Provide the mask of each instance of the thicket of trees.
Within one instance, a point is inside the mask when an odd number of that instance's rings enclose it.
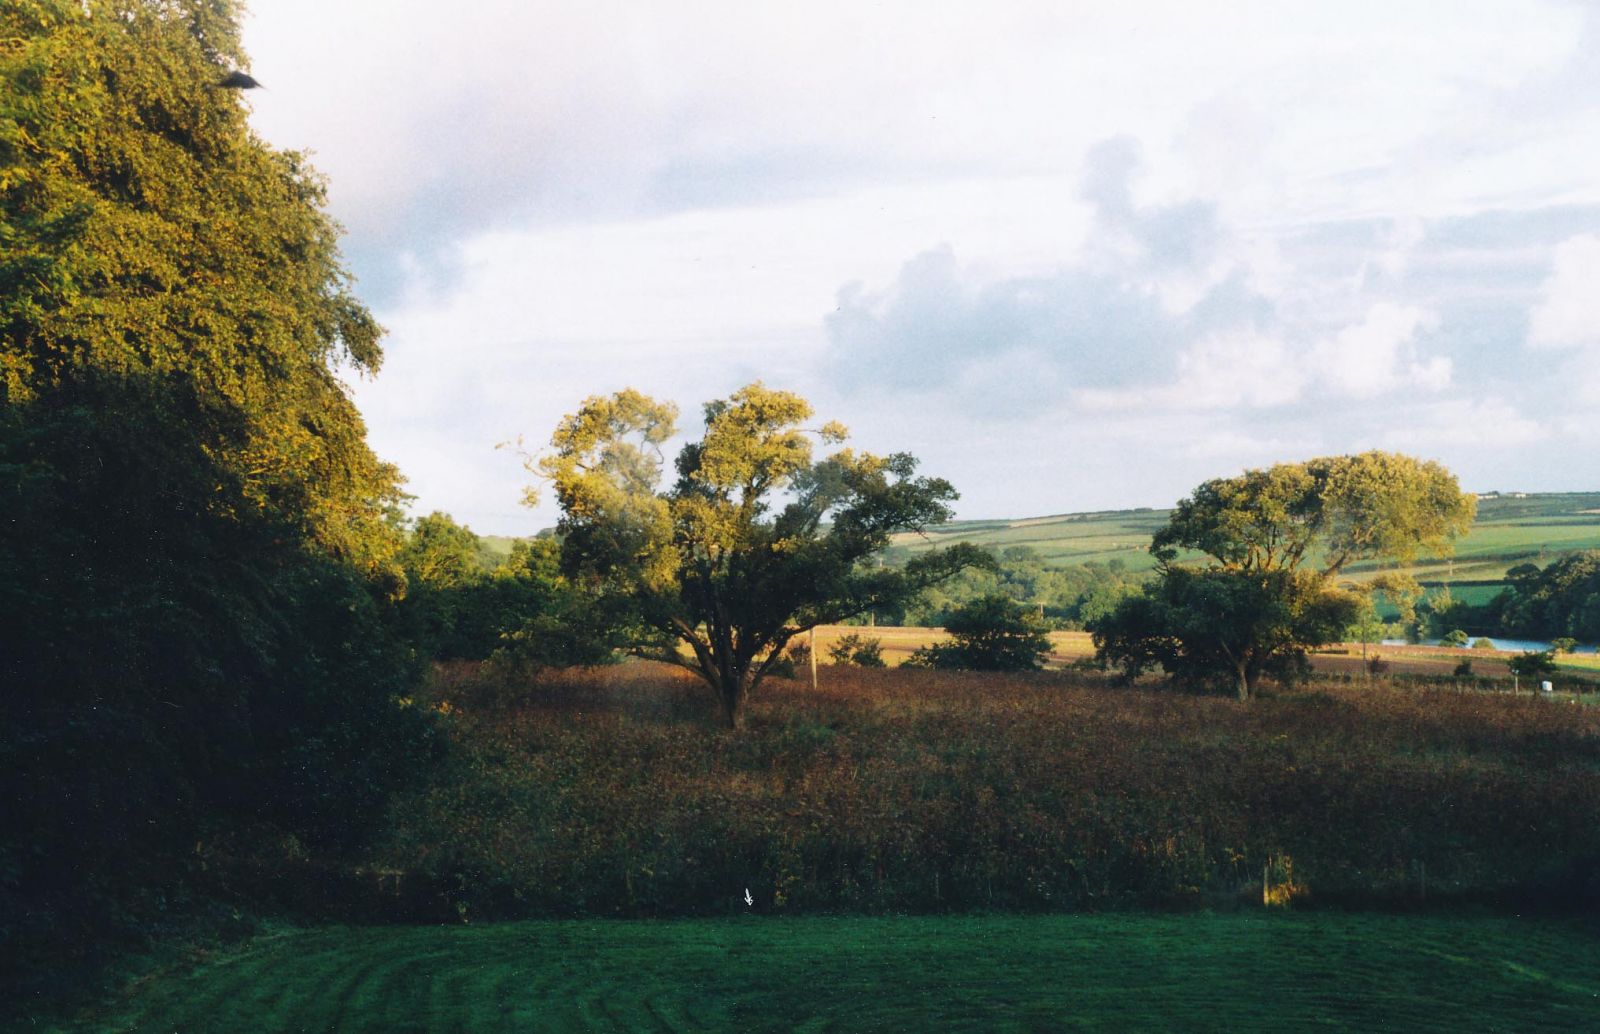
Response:
[[[514,541],[508,557],[498,559],[470,529],[456,523],[446,514],[436,512],[410,523],[399,558],[407,579],[407,594],[399,605],[400,624],[407,639],[423,660],[489,660],[526,671],[543,667],[595,664],[610,660],[624,631],[597,609],[597,601],[560,574],[560,544],[551,536]]]
[[[416,657],[395,626],[393,605],[406,587],[391,517],[401,497],[397,473],[368,450],[362,422],[332,366],[377,370],[380,329],[351,291],[319,180],[298,155],[272,150],[250,132],[237,93],[215,85],[242,61],[232,0],[13,0],[0,7],[0,528],[0,801],[0,958],[16,963],[37,934],[58,942],[174,901],[200,843],[289,840],[336,849],[359,839],[381,813],[381,798],[431,750],[427,722],[394,702],[417,674]]]
[[[926,591],[902,607],[878,612],[877,619],[886,624],[943,627],[958,608],[996,594],[1035,610],[1053,628],[1074,629],[1111,611],[1122,598],[1136,592],[1149,573],[1129,573],[1121,560],[1054,567],[1033,547],[1012,545],[997,552],[993,567],[973,567]],[[911,554],[901,546],[886,551],[885,562],[892,565],[904,562]]]
[[[1541,568],[1532,564],[1519,565],[1507,572],[1508,588],[1486,606],[1481,616],[1462,616],[1484,623],[1510,637],[1554,640],[1570,638],[1582,643],[1600,643],[1600,550],[1589,550],[1562,557]]]

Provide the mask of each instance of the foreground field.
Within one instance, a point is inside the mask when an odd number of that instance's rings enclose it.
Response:
[[[1171,916],[943,917],[521,922],[468,927],[328,928],[266,938],[186,972],[151,980],[103,1013],[86,1019],[69,1030],[618,1031],[1030,1030],[1067,1028],[1277,1031],[1309,1028],[1424,1030],[1593,1030],[1600,1026],[1600,980],[1591,964],[1600,950],[1595,930],[1574,923],[1490,917],[1244,913]]]
[[[741,735],[719,731],[708,691],[681,671],[635,663],[528,683],[499,682],[465,666],[443,671],[434,691],[451,749],[426,784],[397,799],[377,861],[401,877],[405,915],[496,918],[742,914],[747,887],[760,914],[870,913],[1218,906],[1260,895],[1264,874],[1285,897],[1363,905],[1448,899],[1600,903],[1600,708],[1540,697],[1337,683],[1252,701],[1119,686],[1101,676],[1050,672],[1030,677],[827,668],[817,691],[800,681],[763,684]]]

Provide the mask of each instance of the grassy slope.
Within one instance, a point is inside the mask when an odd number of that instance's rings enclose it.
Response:
[[[1600,979],[1587,964],[1600,950],[1595,930],[1571,922],[1500,918],[1246,912],[1228,914],[1013,917],[936,917],[523,922],[464,927],[329,928],[269,937],[189,972],[153,980],[78,1030],[333,1030],[349,1031],[494,1030],[1026,1030],[1067,1028],[1227,1030],[1362,1029],[1453,1030],[1591,1030],[1600,1028]]]
[[[1423,563],[1413,570],[1424,582],[1454,581],[1456,594],[1476,597],[1475,587],[1460,585],[1465,582],[1500,582],[1508,568],[1524,562],[1547,563],[1560,552],[1600,547],[1600,493],[1534,494],[1526,499],[1499,498],[1480,501],[1478,519],[1469,535],[1457,544],[1454,560]],[[1147,549],[1151,536],[1165,523],[1168,510],[1136,510],[1052,516],[1013,521],[954,522],[922,536],[900,536],[896,544],[914,551],[966,540],[997,549],[1020,545],[1032,546],[1052,564],[1065,565],[1120,558],[1133,570],[1154,566]]]

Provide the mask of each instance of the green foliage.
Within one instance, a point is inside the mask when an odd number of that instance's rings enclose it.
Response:
[[[1554,653],[1571,653],[1576,650],[1578,643],[1576,639],[1571,637],[1558,637],[1552,640],[1552,648]]]
[[[851,664],[861,667],[880,668],[887,667],[882,657],[882,639],[865,637],[858,633],[851,633],[839,638],[827,649],[831,662],[836,665],[847,665]]]
[[[1507,573],[1508,589],[1491,603],[1485,616],[1489,625],[1507,636],[1531,638],[1567,638],[1588,642],[1600,641],[1600,550],[1588,550],[1562,557],[1542,568],[1532,564],[1519,565]]]
[[[1470,678],[1474,675],[1472,661],[1469,659],[1462,659],[1455,667],[1452,672],[1453,677],[1458,678]]]
[[[939,627],[946,624],[955,608],[990,595],[1003,595],[1023,605],[1041,609],[1053,627],[1075,628],[1112,610],[1121,599],[1135,592],[1145,575],[1129,575],[1119,560],[1061,567],[1051,566],[1037,550],[1027,546],[1008,546],[1000,550],[992,567],[973,567],[926,591],[898,612],[891,611],[883,616],[893,624]],[[901,554],[897,559],[902,563],[911,554]]]
[[[1316,573],[1281,570],[1255,574],[1222,568],[1203,570],[1172,566],[1160,580],[1093,626],[1097,655],[1132,677],[1157,665],[1180,682],[1196,688],[1228,685],[1248,700],[1263,674],[1292,679],[1300,673],[1307,648],[1338,640],[1359,615],[1360,597],[1330,585]]]
[[[1494,644],[1490,638],[1483,637],[1474,640],[1471,644],[1472,649],[1494,650]]]
[[[408,636],[425,657],[435,660],[494,660],[497,665],[526,672],[540,667],[603,663],[611,658],[616,644],[607,632],[607,616],[599,611],[596,601],[560,573],[558,542],[548,538],[516,541],[503,561],[488,569],[480,537],[439,512],[416,521],[399,556],[407,576],[408,592],[401,606]]]
[[[1012,672],[1038,670],[1051,647],[1043,626],[1036,617],[1006,597],[995,595],[981,598],[956,608],[944,627],[952,640],[918,649],[907,663],[943,670]]]
[[[1338,639],[1370,609],[1332,581],[1346,565],[1361,560],[1406,561],[1425,549],[1443,551],[1471,522],[1475,502],[1441,466],[1394,454],[1371,452],[1355,456],[1323,458],[1206,482],[1172,511],[1167,525],[1154,536],[1150,549],[1160,564],[1158,581],[1091,624],[1099,657],[1132,676],[1157,664],[1181,681],[1201,685],[1226,679],[1248,700],[1263,673],[1292,678],[1305,668],[1305,650]],[[1390,594],[1407,600],[1414,581],[1395,575],[1382,584]],[[1186,550],[1206,555],[1203,565],[1184,565],[1179,559]]]
[[[1459,648],[1466,647],[1470,638],[1464,630],[1459,629],[1455,629],[1441,637],[1441,645]]]
[[[380,814],[383,797],[431,753],[427,719],[394,703],[418,674],[391,608],[404,588],[390,516],[400,497],[397,473],[370,453],[360,418],[333,366],[371,374],[379,364],[378,327],[350,291],[320,182],[297,155],[271,150],[250,132],[237,92],[214,88],[224,69],[242,64],[232,0],[16,0],[0,7],[0,492],[7,531],[0,567],[0,796],[11,804],[0,845],[0,955],[17,960],[37,938],[71,939],[154,912],[183,885],[199,840],[261,835],[338,849],[359,840]]]
[[[894,569],[873,562],[896,532],[919,529],[948,519],[955,492],[947,481],[915,477],[915,460],[907,454],[878,457],[845,449],[813,461],[811,438],[838,443],[846,434],[836,423],[806,432],[811,406],[795,395],[754,384],[705,406],[705,434],[679,452],[675,485],[662,491],[660,445],[673,435],[676,409],[631,390],[587,400],[579,412],[563,420],[537,470],[554,488],[562,510],[563,571],[610,615],[610,627],[634,626],[653,636],[653,655],[693,670],[716,692],[727,724],[739,727],[747,695],[780,663],[789,640],[809,628],[897,606],[969,565],[989,563],[987,555],[963,545],[928,553]]]
[[[1524,677],[1530,677],[1553,673],[1557,670],[1554,651],[1525,651],[1508,660],[1507,667],[1512,674]]]

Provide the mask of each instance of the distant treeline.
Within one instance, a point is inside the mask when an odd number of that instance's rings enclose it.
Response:
[[[1052,566],[1031,546],[1011,546],[998,551],[994,570],[970,568],[941,585],[925,591],[920,599],[900,610],[876,615],[876,621],[890,625],[943,626],[954,609],[985,597],[1001,595],[1029,608],[1038,608],[1050,626],[1059,629],[1081,629],[1083,623],[1112,610],[1118,602],[1150,577],[1150,571],[1129,572],[1121,559],[1065,566]],[[885,563],[902,562],[909,554],[901,546],[886,551]]]
[[[1457,627],[1472,634],[1548,640],[1571,638],[1586,644],[1600,643],[1600,550],[1588,550],[1563,556],[1543,567],[1528,563],[1511,568],[1506,575],[1507,587],[1487,603],[1477,606],[1451,600],[1447,594],[1429,604],[1429,630],[1442,634]]]

